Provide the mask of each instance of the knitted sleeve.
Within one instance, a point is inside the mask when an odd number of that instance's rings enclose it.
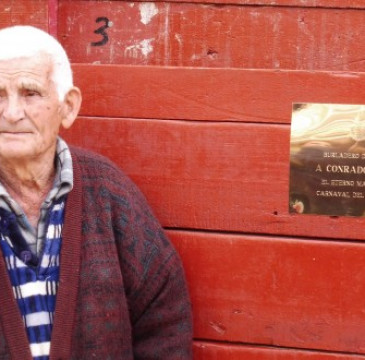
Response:
[[[105,182],[104,199],[109,198],[110,205],[104,204],[105,208],[111,206],[111,224],[118,251],[119,260],[128,304],[132,329],[134,360],[192,360],[192,323],[191,306],[181,261],[177,253],[154,216],[141,193],[131,181],[118,169],[113,164],[108,163],[99,174],[103,173],[102,177],[108,179]]]
[[[117,216],[122,216],[124,226],[116,231],[117,235],[117,242],[120,247],[120,255],[132,325],[133,337],[133,349],[135,359],[146,360],[154,359],[165,360],[192,359],[191,349],[192,341],[191,308],[183,270],[179,256],[169,241],[147,205],[142,195],[132,185],[128,202],[130,209],[129,213],[123,216],[120,212]]]

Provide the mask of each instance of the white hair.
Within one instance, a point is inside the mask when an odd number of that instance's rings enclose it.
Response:
[[[12,26],[0,30],[0,61],[26,57],[28,58],[42,54],[47,54],[50,58],[53,66],[51,78],[55,85],[60,100],[63,100],[65,95],[73,86],[72,72],[69,60],[65,51],[60,43],[53,37],[44,31],[32,26]]]

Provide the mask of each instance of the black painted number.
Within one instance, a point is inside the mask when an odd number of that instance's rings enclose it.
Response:
[[[92,46],[101,46],[105,45],[108,41],[109,39],[108,35],[105,30],[110,27],[109,24],[109,19],[106,17],[99,17],[96,19],[96,23],[104,22],[104,25],[100,27],[94,31],[95,34],[99,34],[103,37],[100,41],[91,43]]]

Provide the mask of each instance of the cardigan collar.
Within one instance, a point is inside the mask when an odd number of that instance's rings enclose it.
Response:
[[[60,276],[51,344],[50,355],[50,360],[66,360],[70,358],[72,341],[72,336],[76,313],[76,302],[79,284],[80,264],[81,247],[82,199],[82,189],[81,170],[73,152],[71,151],[73,159],[74,185],[72,190],[68,195],[66,203],[64,224],[62,238],[62,244],[60,266]],[[12,359],[32,360],[29,344],[23,322],[15,299],[3,256],[1,254],[0,259],[0,282],[3,288],[0,292],[0,320]]]

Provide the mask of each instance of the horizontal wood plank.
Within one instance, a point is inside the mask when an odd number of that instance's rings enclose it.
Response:
[[[365,261],[365,244],[297,239],[289,238],[229,235],[180,231],[169,231],[168,234],[182,257],[188,281],[193,305],[195,337],[201,339],[279,346],[294,348],[314,349],[365,354],[365,323],[363,295],[365,290],[365,273],[362,268]]]
[[[365,71],[365,44],[363,40],[363,34],[365,30],[364,11],[348,9],[307,8],[264,6],[237,6],[221,4],[217,0],[218,6],[192,3],[105,1],[99,1],[59,0],[59,38],[69,54],[72,62],[81,63],[88,63],[208,67],[272,69],[355,71]],[[321,3],[318,1],[299,1],[303,3]]]
[[[1,28],[13,25],[32,25],[40,28],[47,31],[48,29],[48,0],[2,0],[0,3],[0,28]]]
[[[177,2],[200,3],[215,3],[224,5],[235,4],[241,5],[260,6],[269,6],[271,7],[276,6],[283,7],[281,6],[298,7],[305,8],[309,7],[324,8],[356,9],[364,9],[365,7],[363,0],[345,0],[347,1],[339,0],[277,0],[169,0],[169,2]],[[75,0],[61,0],[64,2],[72,2]],[[118,1],[123,1],[121,0],[110,0],[115,2]],[[145,2],[142,0],[137,0],[137,2]],[[158,0],[154,2],[160,2],[164,0]]]
[[[194,360],[364,360],[365,356],[353,354],[343,354],[312,351],[303,351],[295,349],[284,349],[263,347],[243,345],[238,345],[214,343],[196,341],[194,344]]]
[[[326,72],[286,71],[227,69],[170,68],[147,66],[99,65],[74,64],[75,84],[79,86],[83,93],[83,105],[80,114],[91,116],[194,120],[261,122],[290,123],[292,102],[315,102],[360,104],[364,102],[365,84],[365,73]]]
[[[304,8],[316,8],[349,9],[365,9],[365,5],[363,0],[349,0],[345,1],[341,0],[277,0],[169,0],[169,2],[181,2],[196,3],[215,4],[228,5],[232,4],[239,5],[262,6],[276,7],[274,6],[282,7],[289,7],[293,8],[297,7]],[[155,2],[159,2],[164,0],[158,0]],[[141,1],[143,0],[136,0]]]
[[[290,235],[322,237],[326,238],[365,239],[365,231],[363,218],[318,216],[309,215],[289,214],[289,126],[236,123],[217,123],[147,120],[88,118],[82,117],[63,136],[71,143],[95,150],[109,157],[134,179],[146,195],[164,226],[170,227]]]
[[[169,0],[172,2],[192,2],[220,4],[232,4],[245,5],[268,6],[284,6],[306,8],[308,7],[325,8],[356,9],[364,9],[365,7],[363,0],[348,0],[346,1],[340,0],[280,0]]]

